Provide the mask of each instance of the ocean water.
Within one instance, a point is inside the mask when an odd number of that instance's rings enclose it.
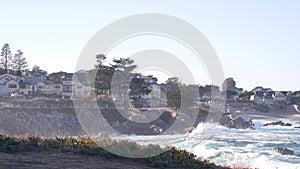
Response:
[[[300,129],[294,129],[295,126],[300,126],[300,119],[275,119],[271,120],[254,120],[255,130],[248,129],[244,130],[230,129],[218,125],[210,138],[204,139],[206,140],[201,139],[202,131],[202,127],[201,123],[192,133],[182,135],[181,134],[154,136],[123,136],[126,138],[137,142],[141,144],[158,144],[162,146],[166,146],[168,145],[182,148],[197,155],[197,157],[207,159],[221,165],[225,165],[256,168],[267,169],[300,169]],[[281,147],[290,149],[294,151],[296,155],[294,156],[284,156],[271,150],[275,147]],[[280,120],[291,123],[294,126],[290,127],[273,126],[263,127],[262,125],[269,122],[277,121]]]

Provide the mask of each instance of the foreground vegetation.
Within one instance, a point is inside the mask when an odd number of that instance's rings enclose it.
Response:
[[[47,139],[39,137],[28,136],[24,137],[16,137],[0,134],[0,152],[5,153],[13,154],[17,153],[32,152],[40,152],[49,151],[63,153],[70,153],[91,156],[99,156],[108,159],[132,160],[140,163],[150,167],[161,168],[221,168],[223,167],[218,167],[214,164],[206,160],[197,159],[195,155],[184,150],[182,150],[172,147],[168,147],[164,152],[159,155],[152,157],[135,159],[118,156],[111,153],[100,147],[99,144],[103,147],[112,149],[118,152],[125,152],[129,150],[133,152],[138,152],[142,153],[147,152],[160,151],[164,150],[158,146],[152,145],[146,146],[142,146],[137,144],[133,142],[125,141],[116,141],[104,139],[97,141],[97,143],[90,138],[86,137],[78,138],[77,139],[71,138],[63,138]]]

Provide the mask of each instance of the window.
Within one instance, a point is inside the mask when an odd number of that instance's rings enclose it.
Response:
[[[44,85],[38,85],[38,87],[37,85],[38,89],[44,89]]]
[[[8,84],[8,88],[17,88],[17,84]]]
[[[54,86],[55,89],[60,89],[61,87],[61,85],[57,84],[55,85]]]
[[[39,75],[34,75],[33,78],[34,81],[39,81],[43,78]]]
[[[63,85],[72,85],[72,81],[63,81]]]

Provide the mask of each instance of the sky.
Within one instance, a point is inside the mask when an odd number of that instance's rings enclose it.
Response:
[[[85,45],[94,34],[105,26],[124,17],[144,13],[157,13],[175,16],[191,24],[204,34],[215,50],[222,65],[225,77],[234,77],[238,87],[250,90],[257,86],[269,87],[275,90],[300,90],[299,70],[300,58],[299,50],[300,46],[300,1],[294,0],[211,0],[207,1],[195,0],[153,0],[149,1],[143,0],[126,0],[94,1],[90,0],[82,1],[71,0],[61,1],[56,0],[46,1],[31,0],[23,1],[12,0],[8,1],[0,0],[0,13],[1,17],[0,32],[0,46],[8,42],[14,54],[19,48],[23,51],[30,67],[37,65],[49,72],[65,71],[73,72],[79,56]],[[123,55],[115,57],[126,57],[129,53],[121,50],[113,54]],[[165,40],[166,49],[172,48]],[[183,53],[184,57],[189,60],[190,55]],[[198,82],[205,84],[206,80]],[[136,42],[142,43],[137,38]],[[151,48],[156,46],[150,44]],[[148,41],[145,46],[149,45]]]

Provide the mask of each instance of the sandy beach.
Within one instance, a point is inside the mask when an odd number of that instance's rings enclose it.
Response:
[[[254,112],[239,112],[241,113],[236,112],[232,114],[235,114],[233,115],[244,117],[242,118],[249,119],[271,119],[269,120],[276,119],[289,119],[300,118],[300,113],[272,113],[268,112],[270,113]]]

